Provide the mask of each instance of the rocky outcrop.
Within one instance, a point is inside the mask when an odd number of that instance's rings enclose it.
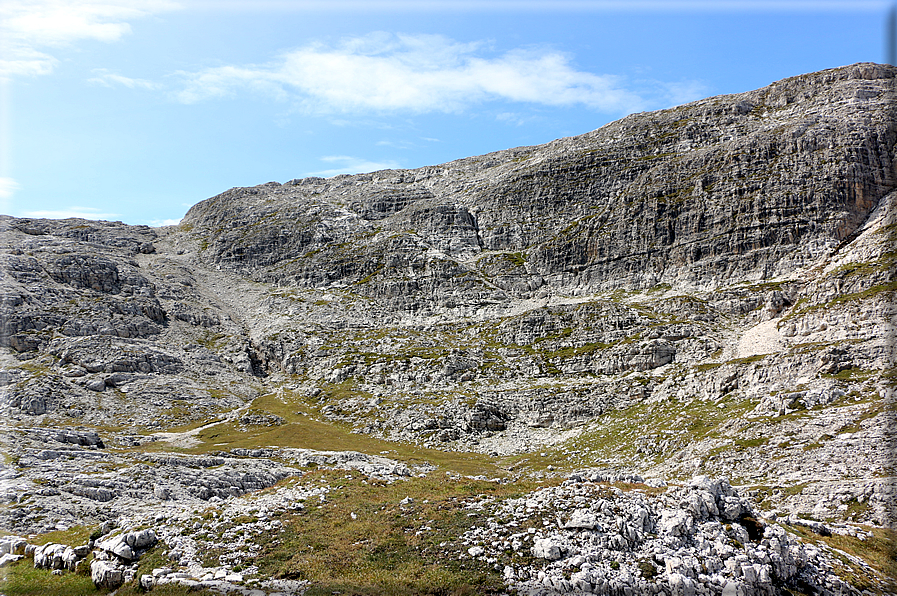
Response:
[[[683,487],[671,488],[658,496],[649,496],[638,490],[629,492],[591,483],[591,471],[582,471],[561,486],[531,493],[521,498],[481,506],[492,516],[488,525],[465,533],[462,544],[479,544],[467,550],[469,556],[495,565],[508,560],[508,552],[530,553],[538,563],[531,565],[509,562],[503,566],[504,577],[519,594],[658,594],[784,594],[790,589],[810,590],[818,594],[859,594],[827,570],[826,553],[796,540],[781,525],[758,522],[750,503],[736,493],[726,480],[696,477]],[[531,518],[557,519],[540,529],[520,530]],[[510,523],[496,523],[496,518],[511,519]]]
[[[287,280],[305,286],[350,282],[372,297],[396,294],[394,271],[415,272],[400,292],[429,301],[509,301],[513,295],[530,296],[546,287],[591,291],[616,288],[645,289],[663,283],[708,288],[743,279],[763,279],[792,272],[848,241],[883,196],[895,188],[894,69],[885,66],[864,64],[787,79],[755,92],[711,98],[661,112],[633,115],[585,135],[422,169],[298,181],[229,191],[192,208],[184,220],[206,247],[200,254],[205,261],[267,280]],[[495,251],[510,253],[515,267],[496,270],[492,257],[471,264],[464,260]],[[397,193],[402,196],[377,212],[375,228],[368,206]],[[402,301],[407,308],[420,301]]]
[[[7,246],[1,258],[4,276],[0,281],[0,291],[7,306],[0,311],[0,345],[10,347],[19,352],[28,352],[44,346],[55,333],[71,336],[105,335],[126,338],[148,337],[159,334],[167,316],[155,296],[153,285],[140,273],[132,255],[153,250],[151,244],[141,241],[156,234],[147,228],[131,228],[122,224],[107,226],[82,220],[67,220],[63,223],[35,220],[14,220],[6,217],[0,221],[0,234]],[[115,240],[115,232],[122,235]]]

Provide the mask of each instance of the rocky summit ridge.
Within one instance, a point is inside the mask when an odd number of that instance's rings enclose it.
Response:
[[[38,567],[91,570],[97,586],[150,589],[163,584],[222,592],[297,593],[334,586],[369,594],[398,579],[380,577],[378,532],[359,535],[351,554],[366,553],[369,583],[323,574],[311,554],[284,558],[277,544],[303,539],[321,516],[362,494],[398,519],[422,519],[401,543],[428,565],[462,565],[466,589],[492,593],[698,594],[893,593],[895,497],[895,263],[897,259],[897,67],[858,64],[778,81],[763,89],[630,116],[582,135],[422,168],[290,181],[230,190],[194,205],[178,226],[160,228],[81,220],[0,219],[0,401],[4,414],[1,528],[18,537],[0,540],[9,562],[26,553]],[[395,588],[414,593],[456,584],[426,575]],[[476,493],[449,498],[426,484],[437,480],[449,487],[477,486]],[[77,535],[79,527],[94,535],[87,545],[48,541]],[[0,577],[15,583],[20,560]],[[392,503],[395,489],[418,495]],[[463,528],[439,515],[463,514]],[[359,504],[351,522],[367,519]],[[339,536],[342,520],[323,534]]]

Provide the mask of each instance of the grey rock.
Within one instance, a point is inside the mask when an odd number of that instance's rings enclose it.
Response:
[[[155,584],[155,579],[153,575],[147,574],[142,574],[139,579],[139,584],[143,590],[148,591],[152,590],[152,589]]]
[[[103,550],[116,556],[125,561],[132,561],[138,559],[141,552],[152,546],[158,541],[155,532],[151,529],[123,533],[104,539],[96,544],[96,548]]]
[[[552,538],[544,538],[534,541],[532,549],[532,553],[534,557],[553,561],[562,558],[563,554],[563,545]]]
[[[24,558],[24,555],[20,555],[8,553],[3,553],[5,554],[0,555],[0,568],[6,567]]]
[[[8,536],[6,537],[0,538],[0,554],[24,555],[27,544],[25,539],[15,536]]]
[[[586,529],[591,530],[600,529],[600,527],[597,516],[588,510],[577,509],[570,515],[570,519],[565,523],[564,527],[568,529]]]
[[[61,569],[65,567],[65,564],[63,556],[66,550],[67,546],[62,544],[52,543],[49,543],[36,547],[33,553],[34,567],[48,569]]]
[[[115,589],[121,586],[124,582],[124,572],[122,567],[110,561],[102,560],[93,560],[90,567],[92,580],[96,588]]]

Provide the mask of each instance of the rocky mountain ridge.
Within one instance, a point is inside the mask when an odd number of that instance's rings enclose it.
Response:
[[[860,64],[787,79],[750,93],[710,98],[668,110],[632,115],[587,134],[430,167],[235,188],[193,206],[179,226],[158,229],[105,222],[0,218],[0,335],[4,417],[3,528],[21,535],[117,519],[137,520],[235,499],[324,465],[394,479],[479,467],[506,482],[600,468],[686,485],[694,475],[726,476],[767,520],[812,518],[849,536],[852,522],[888,528],[894,518],[895,257],[897,192],[897,68]],[[660,584],[683,593],[719,593],[754,592],[733,567],[714,582],[667,563]],[[517,589],[575,591],[568,577],[513,569]],[[851,593],[850,582],[831,582],[818,570],[822,592]],[[785,589],[770,579],[758,594]],[[583,577],[593,591],[601,583],[595,573]]]

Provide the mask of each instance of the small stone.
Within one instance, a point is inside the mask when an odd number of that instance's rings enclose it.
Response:
[[[8,553],[4,553],[0,558],[0,568],[5,567],[24,558],[24,555],[17,555]]]

